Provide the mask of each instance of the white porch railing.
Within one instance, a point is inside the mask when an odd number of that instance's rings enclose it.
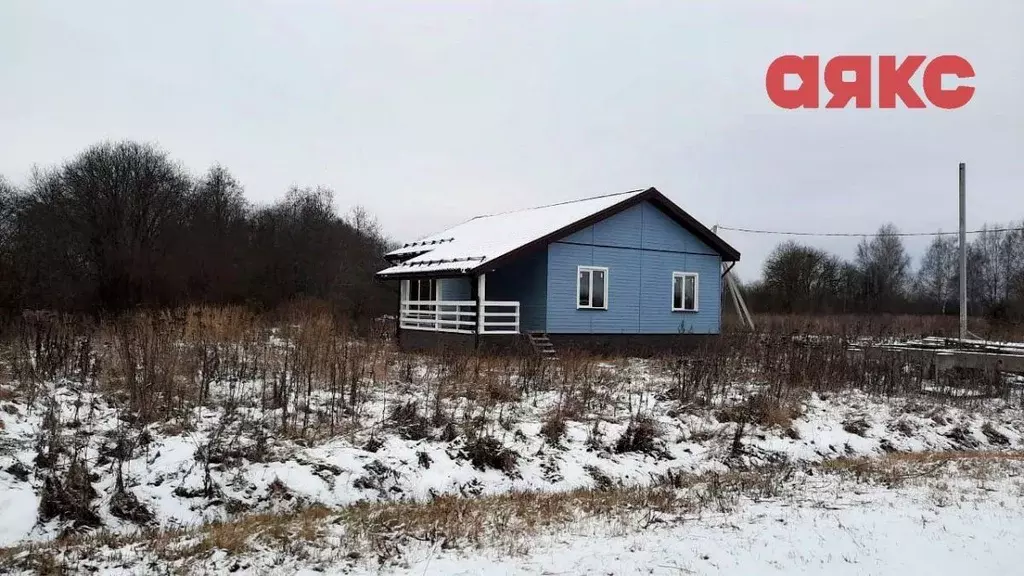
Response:
[[[405,300],[401,302],[399,319],[401,328],[408,329],[472,334],[477,332],[477,303],[473,301],[415,301]],[[519,334],[519,301],[484,301],[483,306],[481,333],[490,334]]]
[[[483,315],[482,332],[488,334],[517,334],[520,330],[520,303],[516,301],[483,301]]]

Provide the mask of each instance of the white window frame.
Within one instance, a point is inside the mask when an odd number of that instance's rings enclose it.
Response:
[[[577,286],[576,295],[576,308],[582,310],[608,310],[609,298],[608,290],[609,286],[609,270],[607,267],[593,266],[577,266],[576,281]],[[593,303],[594,272],[603,272],[604,278],[604,291],[603,289],[604,299],[603,306],[599,307],[588,305],[580,305],[580,274],[585,271],[590,272],[590,282],[589,301]]]
[[[421,301],[420,294],[420,283],[427,282],[428,286],[427,292],[433,292],[434,294],[433,299],[424,301],[441,301],[441,289],[442,283],[437,278],[424,278],[422,279],[418,279],[410,280],[410,288],[415,287],[415,298],[410,298],[410,300]]]
[[[695,272],[687,272],[673,271],[670,289],[670,306],[672,312],[689,312],[694,313],[699,311],[699,274]],[[685,307],[685,282],[688,277],[694,278],[694,307],[691,309]],[[674,299],[675,283],[677,278],[681,279],[682,283],[682,294],[681,303],[682,307],[676,307]]]
[[[434,299],[425,301],[442,301],[441,290],[442,283],[440,279],[432,278],[424,278],[422,279],[413,279],[404,281],[407,283],[405,288],[406,292],[404,296],[407,301],[420,302],[420,285],[421,282],[428,282],[428,292],[434,291]],[[410,310],[434,310],[434,305],[426,305],[414,304],[410,306]]]

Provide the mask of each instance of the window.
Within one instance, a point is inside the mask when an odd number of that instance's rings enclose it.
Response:
[[[698,309],[698,273],[673,272],[672,279],[672,311],[689,311],[696,312]]]
[[[419,280],[408,280],[408,292],[405,299],[413,302],[428,301],[434,301],[438,299],[438,281],[434,279],[423,279]],[[435,306],[431,305],[410,304],[409,310],[433,310]]]
[[[411,299],[422,301],[433,301],[437,299],[437,281],[434,279],[411,280]]]
[[[582,267],[578,267],[577,302],[577,309],[607,309],[608,269],[600,267]]]

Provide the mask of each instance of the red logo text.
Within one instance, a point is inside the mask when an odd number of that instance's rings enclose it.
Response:
[[[973,78],[975,74],[973,67],[966,59],[955,55],[943,55],[935,57],[926,64],[927,56],[913,55],[898,60],[896,56],[885,55],[876,57],[865,55],[842,55],[833,57],[825,63],[823,77],[825,90],[831,95],[824,108],[845,108],[853,101],[855,108],[895,108],[899,99],[906,108],[926,108],[925,101],[909,83],[924,63],[922,84],[925,99],[933,106],[945,109],[955,109],[965,106],[974,95],[975,87],[962,84],[949,88],[943,86],[943,77],[954,77],[961,80]],[[805,56],[785,55],[774,60],[768,67],[765,79],[767,94],[773,103],[783,109],[819,108],[820,56],[811,55]],[[877,106],[873,101],[872,70],[877,65]],[[799,77],[800,87],[786,88],[786,76]]]

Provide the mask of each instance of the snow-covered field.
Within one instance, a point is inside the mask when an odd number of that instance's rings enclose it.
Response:
[[[572,382],[484,400],[471,391],[440,393],[429,380],[430,366],[420,365],[417,377],[370,387],[333,434],[288,435],[279,433],[280,411],[260,408],[258,382],[213,383],[210,402],[188,408],[173,421],[137,424],[116,393],[67,380],[45,384],[30,395],[0,387],[0,526],[0,569],[45,570],[35,563],[42,553],[72,571],[147,573],[169,563],[180,571],[290,574],[302,570],[415,573],[684,574],[824,573],[832,574],[1005,573],[1020,554],[1013,545],[1024,533],[1019,451],[1024,449],[1024,412],[1018,398],[957,400],[916,395],[885,398],[851,390],[828,394],[802,391],[741,426],[738,409],[759,390],[738,383],[712,406],[673,400],[670,378],[643,360],[604,365],[617,378],[592,382],[582,393]],[[442,537],[390,539],[353,536],[351,515],[365,514],[364,504],[429,506],[450,495],[472,502],[517,493],[571,494],[579,490],[615,493],[632,487],[669,488],[699,503],[663,510],[643,504],[619,514],[584,513],[552,523],[537,519],[514,546],[494,535],[456,544]],[[277,518],[301,517],[311,507],[317,514],[301,532],[317,535],[296,548],[224,543],[223,533],[210,538],[209,522],[239,523],[259,514],[258,528],[238,528],[244,540],[267,531]],[[728,493],[727,501],[707,496],[717,478],[739,473],[773,477],[771,494],[744,484]],[[902,465],[899,483],[884,474],[863,473],[858,462],[894,460]],[[309,395],[312,420],[326,412],[327,393],[314,390]],[[908,455],[953,454],[972,465],[961,466]],[[169,555],[146,546],[181,542],[187,551]],[[86,540],[52,543],[55,537],[82,534]],[[392,537],[402,533],[401,526],[387,525]],[[552,413],[569,414],[554,427]]]
[[[394,569],[395,574],[439,575],[470,574],[667,574],[751,575],[756,574],[897,575],[961,576],[965,574],[1020,574],[1023,557],[1020,547],[1024,533],[1024,499],[1021,482],[997,482],[981,489],[962,479],[947,480],[944,487],[917,486],[898,490],[860,486],[828,478],[803,484],[800,495],[761,502],[745,502],[732,512],[690,517],[668,517],[661,523],[628,529],[582,524],[566,526],[560,534],[537,537],[525,555],[503,555],[484,550],[447,552],[424,546],[408,554],[409,564]]]
[[[231,533],[188,533],[172,538],[140,539],[119,544],[100,539],[75,546],[37,549],[34,565],[30,551],[15,553],[8,565],[15,572],[41,566],[40,557],[78,573],[161,574],[174,571],[201,574],[523,574],[699,574],[946,575],[1019,573],[1024,525],[1024,464],[1021,453],[953,453],[908,461],[893,456],[877,459],[888,464],[860,474],[824,466],[807,466],[785,476],[769,493],[734,483],[711,496],[712,474],[698,483],[670,491],[679,495],[674,504],[665,505],[660,498],[649,498],[649,506],[630,509],[631,499],[624,498],[619,510],[585,509],[566,519],[545,511],[551,506],[522,506],[513,500],[491,505],[472,499],[458,516],[436,514],[435,525],[426,531],[411,512],[408,523],[379,523],[374,545],[359,544],[366,537],[343,515],[315,515],[312,532],[302,521],[248,528],[244,533],[251,543],[235,548]],[[481,502],[488,523],[471,542],[463,536],[474,531],[459,524],[477,522],[473,502]],[[199,545],[205,541],[226,542],[223,547]]]

